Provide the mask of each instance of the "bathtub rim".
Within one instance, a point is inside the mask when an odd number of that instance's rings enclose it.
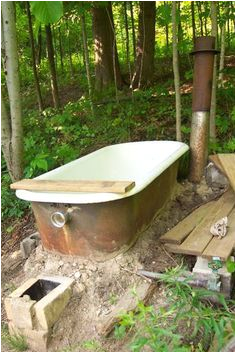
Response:
[[[141,191],[168,168],[185,153],[189,150],[188,145],[182,142],[175,141],[161,140],[156,140],[152,141],[147,141],[129,142],[117,144],[109,145],[97,150],[77,159],[70,162],[62,166],[58,167],[33,179],[45,179],[45,175],[51,172],[56,171],[62,168],[66,165],[73,164],[82,159],[84,160],[90,158],[91,155],[95,156],[96,154],[100,154],[103,150],[111,147],[129,144],[140,143],[138,144],[147,143],[158,143],[162,142],[176,144],[176,150],[167,158],[159,164],[159,168],[156,166],[149,171],[146,175],[146,179],[141,185],[139,184],[132,189],[128,192],[124,194],[110,193],[98,193],[90,192],[92,193],[58,192],[39,192],[23,190],[16,190],[16,196],[21,199],[26,201],[33,202],[39,202],[73,204],[79,204],[107,202],[110,201],[117,200],[131,196]]]

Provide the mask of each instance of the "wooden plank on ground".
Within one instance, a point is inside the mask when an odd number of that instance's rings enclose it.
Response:
[[[204,257],[210,257],[217,256],[221,258],[222,260],[226,261],[227,259],[231,254],[234,248],[235,244],[235,209],[233,209],[230,214],[228,218],[228,231],[226,235],[226,236],[221,239],[216,238],[218,237],[213,237],[209,244],[208,245],[205,249],[202,255]]]
[[[160,241],[166,243],[181,244],[183,241],[193,230],[202,220],[210,211],[212,207],[214,207],[216,201],[211,201],[199,207],[190,214],[169,231],[160,237]]]
[[[235,192],[235,154],[218,154],[218,157],[223,168],[224,172],[228,178],[231,186]]]
[[[31,179],[24,179],[10,185],[11,189],[39,191],[49,192],[53,191],[60,192],[91,192],[114,193],[125,193],[131,190],[135,185],[135,181],[112,181],[90,180],[53,180]]]
[[[103,320],[97,328],[99,334],[105,336],[106,336],[113,330],[114,326],[119,320],[122,313],[128,312],[136,309],[139,299],[145,303],[146,303],[152,295],[156,286],[153,282],[141,280],[137,284],[135,289],[136,295],[132,294],[132,287],[128,288],[128,289],[117,303],[112,311],[109,315],[105,316]]]
[[[214,206],[211,210],[201,222],[190,234],[184,241],[181,245],[177,245],[167,244],[165,246],[168,250],[175,253],[179,253],[200,256],[206,247],[213,237],[210,232],[210,227],[217,221],[223,217],[228,216],[234,207],[234,198],[235,198],[233,190],[231,188],[223,194],[220,199],[216,202]]]

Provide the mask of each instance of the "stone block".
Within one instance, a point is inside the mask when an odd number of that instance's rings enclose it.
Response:
[[[14,312],[12,310],[12,298],[8,297],[6,297],[4,301],[5,310],[7,315],[8,320],[12,321],[14,317]]]
[[[34,305],[37,301],[31,300],[29,296],[25,296],[18,298],[14,298],[11,303],[12,311],[13,315],[12,320],[15,326],[19,328],[22,328],[33,329]]]
[[[228,272],[225,263],[223,263],[223,267],[218,270],[218,274],[220,275],[221,287],[221,291],[226,297],[230,297],[232,286],[232,274]],[[198,256],[197,259],[196,263],[192,271],[192,272],[196,274],[199,279],[209,279],[212,275],[212,271],[208,266],[209,260]]]
[[[39,329],[48,330],[52,327],[59,318],[62,312],[65,308],[69,301],[72,295],[72,285],[74,284],[74,280],[69,278],[59,277],[53,277],[53,280],[61,283],[60,285],[53,289],[50,293],[35,304],[34,308],[36,321]],[[40,279],[52,280],[52,277],[48,277],[40,277]]]
[[[36,232],[26,238],[22,241],[21,240],[20,247],[21,253],[23,257],[23,258],[27,259],[33,250],[34,249],[36,248],[39,243],[39,238],[40,240],[39,233]]]
[[[8,296],[11,298],[17,298],[22,296],[24,292],[28,290],[31,286],[33,286],[34,283],[38,281],[38,278],[30,278]]]
[[[21,328],[21,329],[16,327],[13,322],[8,322],[8,327],[10,335],[14,335],[21,336],[25,337],[25,339],[30,349],[33,351],[39,352],[40,351],[44,352],[47,350],[49,341],[50,339],[51,331],[41,330],[34,330]]]

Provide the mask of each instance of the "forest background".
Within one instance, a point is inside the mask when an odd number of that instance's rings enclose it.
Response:
[[[189,144],[191,120],[191,100],[193,69],[193,58],[189,54],[193,49],[194,41],[197,36],[214,35],[220,53],[215,60],[211,115],[211,125],[209,149],[210,153],[234,151],[234,93],[235,7],[234,1],[144,1],[84,2],[80,1],[56,2],[58,1],[2,2],[2,157],[1,161],[2,179],[2,207],[3,227],[8,237],[16,233],[21,218],[30,213],[28,203],[16,199],[15,194],[9,190],[10,183],[23,177],[31,178],[109,144],[131,141],[150,140],[181,140]]]

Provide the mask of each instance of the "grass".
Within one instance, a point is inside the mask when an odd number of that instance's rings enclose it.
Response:
[[[120,319],[119,325],[115,329],[115,337],[119,339],[124,338],[128,333],[132,334],[133,338],[130,345],[130,349],[135,352],[145,350],[159,352],[173,352],[180,351],[184,352],[199,351],[207,351],[214,341],[215,348],[220,351],[231,338],[234,333],[235,320],[233,309],[235,304],[231,301],[226,301],[223,296],[200,288],[193,288],[189,286],[187,281],[182,283],[176,281],[176,278],[182,273],[182,268],[178,267],[166,272],[162,281],[165,283],[166,289],[167,306],[156,309],[153,305],[149,306],[145,306],[142,302],[138,302],[138,310],[123,314]],[[208,299],[213,296],[217,296],[219,305],[213,305]]]
[[[20,352],[27,351],[28,347],[25,336],[19,335],[10,335],[6,324],[2,324],[1,331],[1,337],[2,343],[4,343],[9,349],[10,350],[17,352]]]

